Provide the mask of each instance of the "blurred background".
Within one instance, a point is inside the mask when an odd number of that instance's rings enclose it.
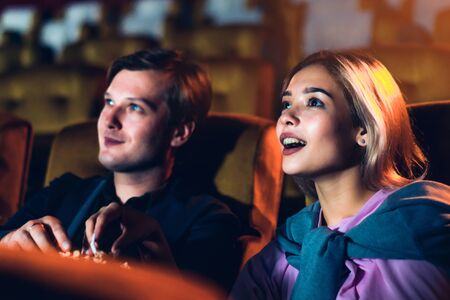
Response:
[[[450,0],[183,0],[89,1],[51,0],[32,1],[22,0],[2,0],[0,4],[0,110],[8,112],[31,122],[35,134],[28,180],[28,193],[33,193],[42,186],[50,147],[54,134],[67,125],[97,117],[105,87],[104,78],[107,67],[113,59],[140,49],[160,46],[181,49],[203,64],[210,74],[214,91],[212,111],[245,113],[275,120],[279,112],[279,94],[283,78],[289,70],[306,55],[321,49],[362,49],[374,54],[392,71],[404,92],[408,103],[450,99],[450,86],[447,82],[450,72]],[[298,192],[287,187],[284,192],[285,199],[298,197]],[[289,215],[281,206],[280,214]],[[288,205],[290,210],[296,210],[295,205]]]

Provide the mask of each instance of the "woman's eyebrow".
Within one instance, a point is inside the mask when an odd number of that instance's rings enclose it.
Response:
[[[317,92],[322,93],[326,95],[332,99],[334,99],[333,95],[327,91],[321,88],[313,87],[306,87],[303,91],[303,93],[315,93]]]

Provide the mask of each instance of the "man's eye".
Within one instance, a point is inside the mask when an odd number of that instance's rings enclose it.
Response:
[[[143,111],[142,107],[136,104],[132,104],[134,103],[130,104],[130,106],[129,106],[132,111],[136,111],[140,112]]]
[[[111,99],[105,99],[104,101],[106,106],[110,106],[114,105],[114,101]]]
[[[282,110],[288,109],[291,108],[291,103],[287,101],[283,101],[282,104]]]
[[[312,98],[308,100],[308,106],[313,107],[323,107],[324,105],[324,103],[320,100],[316,98]]]

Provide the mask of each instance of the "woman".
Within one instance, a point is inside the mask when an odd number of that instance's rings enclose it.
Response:
[[[319,52],[308,57],[291,71],[284,83],[282,97],[282,111],[277,124],[277,131],[282,147],[284,173],[293,176],[306,193],[319,200],[290,218],[278,231],[277,239],[249,262],[239,276],[230,297],[236,299],[446,299],[450,293],[450,223],[448,217],[450,213],[450,187],[436,182],[420,180],[425,174],[427,163],[414,138],[404,100],[398,87],[388,70],[378,60],[362,54],[347,52]]]

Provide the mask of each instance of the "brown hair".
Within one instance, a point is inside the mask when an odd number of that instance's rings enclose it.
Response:
[[[163,96],[167,102],[170,110],[170,122],[173,124],[180,124],[192,121],[198,123],[205,119],[211,105],[212,91],[210,81],[205,71],[197,64],[188,60],[181,52],[167,49],[156,48],[152,49],[142,50],[126,56],[121,57],[115,60],[108,69],[107,81],[108,86],[115,76],[122,70],[139,71],[150,70],[159,71],[169,76],[169,81]]]

